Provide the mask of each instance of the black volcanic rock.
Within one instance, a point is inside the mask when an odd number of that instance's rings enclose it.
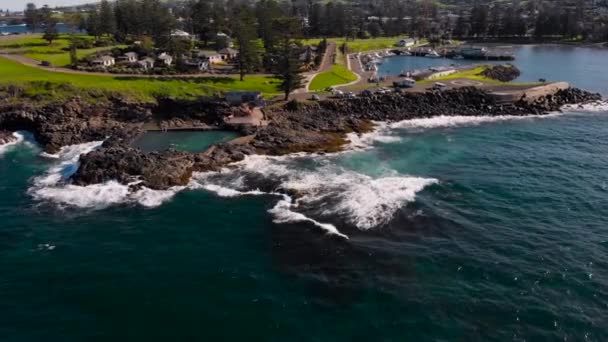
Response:
[[[26,104],[4,106],[0,108],[0,127],[9,130],[24,130],[31,131],[39,143],[44,146],[46,152],[57,152],[63,146],[98,140],[103,140],[110,136],[117,135],[127,136],[125,135],[135,136],[140,133],[142,124],[152,116],[149,106],[123,103],[118,101],[93,104],[82,101],[77,98],[64,103],[57,103],[40,106],[34,106]]]
[[[2,145],[16,141],[17,139],[10,131],[0,130],[0,145]]]
[[[63,103],[36,107],[28,105],[5,105],[0,107],[0,130],[0,139],[14,139],[8,131],[21,130],[30,130],[48,152],[54,152],[63,146],[104,139],[104,144],[97,150],[81,156],[79,168],[72,178],[73,184],[86,185],[114,180],[124,184],[136,183],[154,189],[164,189],[187,184],[194,171],[216,171],[251,154],[260,153],[276,155],[297,152],[338,152],[346,142],[346,133],[365,133],[373,128],[372,121],[396,121],[437,116],[478,116],[542,114],[557,110],[565,104],[583,103],[602,99],[598,96],[572,87],[532,101],[521,100],[514,103],[498,104],[492,96],[484,91],[473,87],[466,87],[457,89],[419,93],[392,94],[365,98],[330,100],[299,106],[294,111],[279,107],[266,112],[270,122],[269,126],[245,130],[253,136],[237,144],[226,144],[216,145],[203,153],[192,153],[170,150],[162,152],[146,153],[131,146],[133,139],[142,132],[143,123],[150,121],[158,108],[151,105],[133,104],[116,101],[93,105],[76,99]],[[185,105],[188,111],[180,112],[182,104],[177,102],[163,102],[163,111],[180,111],[179,120],[213,123],[238,109],[221,104],[211,104],[209,108],[204,103]],[[163,118],[176,117],[165,113]]]
[[[512,65],[496,65],[486,69],[479,74],[492,79],[497,80],[503,82],[509,82],[514,80],[519,77],[521,73],[519,69]]]

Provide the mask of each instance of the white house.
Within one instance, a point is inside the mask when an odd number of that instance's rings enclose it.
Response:
[[[191,59],[185,61],[186,66],[187,66],[192,69],[197,69],[200,71],[204,72],[209,70],[209,65],[210,65],[208,61],[201,59]]]
[[[411,38],[404,38],[398,41],[396,45],[400,47],[409,47],[414,46],[416,42],[415,39]]]
[[[165,53],[161,53],[158,57],[157,59],[166,66],[170,66],[172,64],[173,58],[169,55]]]
[[[171,32],[171,37],[177,37],[186,38],[190,38],[191,36],[189,33],[182,30],[180,30],[176,29]]]
[[[114,57],[110,56],[102,56],[96,59],[91,62],[92,65],[95,66],[107,67],[115,65],[115,61]]]
[[[128,52],[123,55],[117,58],[118,62],[133,63],[137,62],[138,60],[138,54],[134,52]]]
[[[224,62],[224,60],[220,54],[218,53],[213,53],[206,56],[209,61],[210,64],[218,64]]]
[[[218,52],[221,56],[222,60],[226,61],[235,59],[238,55],[238,51],[234,49],[230,48],[224,48]]]
[[[155,62],[154,59],[147,57],[146,57],[137,62],[141,69],[146,70],[153,69],[154,67]]]

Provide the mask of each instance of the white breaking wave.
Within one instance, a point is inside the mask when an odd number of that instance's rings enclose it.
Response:
[[[595,101],[597,102],[586,103],[588,104],[568,105],[564,106],[560,109],[563,111],[573,111],[596,112],[608,112],[608,101]]]
[[[427,118],[412,119],[396,122],[389,125],[392,129],[416,128],[421,129],[444,128],[479,125],[485,123],[499,122],[515,120],[526,120],[542,118],[548,118],[562,115],[562,113],[550,113],[552,114],[519,116],[511,115],[489,116],[438,116]]]
[[[158,206],[167,201],[185,187],[177,187],[162,191],[158,191],[143,187],[136,191],[132,191],[130,187],[137,184],[137,181],[127,185],[121,184],[115,181],[109,181],[104,183],[85,186],[72,185],[68,181],[69,177],[75,173],[79,166],[79,159],[81,155],[86,154],[98,148],[103,143],[100,141],[62,147],[57,154],[42,153],[41,156],[56,160],[55,164],[42,176],[34,178],[33,185],[28,191],[33,199],[51,201],[63,206],[70,206],[82,208],[92,208],[99,209],[118,204],[136,202],[143,206],[150,207]]]
[[[388,144],[401,142],[402,138],[396,135],[391,134],[390,126],[385,122],[374,122],[375,127],[372,132],[364,133],[363,134],[351,133],[347,134],[347,139],[350,143],[345,148],[346,151],[360,150],[372,148],[374,143],[377,142]]]
[[[305,222],[309,222],[320,228],[325,230],[329,233],[335,235],[348,239],[348,236],[340,232],[334,225],[326,223],[322,223],[308,217],[300,213],[291,210],[294,206],[292,198],[286,195],[283,195],[283,199],[281,200],[271,209],[268,212],[274,215],[274,222],[279,224],[282,223]]]
[[[294,222],[309,221],[333,234],[342,235],[335,226],[312,219],[299,211],[311,212],[322,218],[341,218],[363,231],[388,223],[394,215],[405,203],[414,201],[416,194],[427,186],[439,182],[434,179],[392,174],[385,177],[375,178],[342,168],[330,163],[312,168],[299,165],[293,157],[287,158],[259,156],[249,156],[243,161],[235,164],[236,168],[225,170],[219,173],[196,174],[194,178],[201,187],[227,197],[247,195],[267,194],[278,195],[274,189],[264,193],[258,189],[251,191],[235,185],[234,178],[249,175],[264,180],[269,180],[277,183],[276,187],[285,191],[298,193],[298,198],[295,202],[285,197],[269,212],[275,216],[275,222],[286,222],[290,220]]]
[[[4,155],[5,153],[17,145],[18,145],[24,142],[26,137],[25,138],[25,133],[21,132],[14,132],[12,135],[14,136],[16,140],[0,145],[0,156]]]

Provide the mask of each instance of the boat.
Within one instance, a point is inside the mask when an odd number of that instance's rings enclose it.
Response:
[[[440,56],[436,51],[432,50],[430,52],[425,55],[425,57],[432,58],[441,58],[441,54]]]
[[[382,64],[383,62],[384,61],[380,58],[375,58],[370,62],[373,64]]]
[[[465,59],[464,56],[460,55],[457,55],[452,58],[455,60],[463,60]]]

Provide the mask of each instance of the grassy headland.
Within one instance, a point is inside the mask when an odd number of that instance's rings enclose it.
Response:
[[[349,70],[345,65],[341,64],[334,64],[331,69],[331,70],[321,73],[314,77],[309,87],[309,91],[321,91],[331,86],[339,85],[344,84],[355,81],[357,78],[355,74]]]
[[[9,53],[22,55],[37,61],[45,61],[49,62],[54,66],[64,67],[70,64],[69,50],[69,42],[70,36],[65,34],[61,35],[51,44],[42,39],[42,35],[32,35],[14,40],[0,41],[0,50],[5,51]],[[96,47],[85,49],[77,49],[77,57],[80,59],[100,51],[110,50],[115,47],[125,47],[123,44],[103,47]],[[84,34],[77,34],[76,38],[80,40],[93,42],[94,38]]]
[[[11,85],[20,87],[32,95],[51,95],[57,98],[70,95],[68,89],[77,89],[116,93],[125,98],[137,101],[153,101],[159,97],[168,97],[188,99],[233,90],[252,90],[259,91],[266,95],[273,95],[279,93],[277,89],[279,81],[273,77],[255,76],[247,76],[243,82],[231,77],[183,78],[163,78],[125,77],[77,74],[64,72],[55,72],[28,66],[0,57],[0,85]]]

